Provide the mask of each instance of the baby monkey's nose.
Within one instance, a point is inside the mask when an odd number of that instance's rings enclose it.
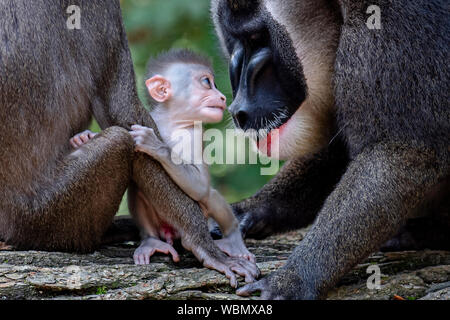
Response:
[[[219,91],[218,90],[219,97],[220,95],[220,100],[225,103],[226,103],[226,98],[224,94],[223,94]]]

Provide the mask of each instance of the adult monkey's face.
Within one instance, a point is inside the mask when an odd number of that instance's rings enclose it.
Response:
[[[212,0],[212,15],[220,41],[229,60],[230,76],[234,99],[229,108],[236,126],[244,130],[253,129],[257,130],[264,129],[268,132],[274,129],[279,129],[279,155],[282,160],[315,152],[328,142],[331,130],[330,119],[334,103],[331,81],[336,50],[339,36],[340,17],[335,7],[329,5],[326,0]],[[266,136],[262,136],[259,141],[261,145],[265,145]]]

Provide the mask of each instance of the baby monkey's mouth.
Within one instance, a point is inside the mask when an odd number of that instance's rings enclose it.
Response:
[[[225,107],[221,106],[208,106],[208,108],[219,109],[223,111],[225,111]]]

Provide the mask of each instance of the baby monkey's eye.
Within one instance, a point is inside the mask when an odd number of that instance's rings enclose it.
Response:
[[[205,77],[201,79],[202,86],[203,84],[206,88],[211,89],[212,89],[212,85],[210,79],[207,77]]]

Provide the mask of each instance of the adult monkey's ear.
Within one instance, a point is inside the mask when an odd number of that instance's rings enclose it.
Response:
[[[172,90],[170,81],[168,80],[164,77],[160,75],[156,75],[151,78],[146,80],[145,83],[148,91],[151,97],[156,101],[160,103],[163,103],[170,99],[172,95]]]

